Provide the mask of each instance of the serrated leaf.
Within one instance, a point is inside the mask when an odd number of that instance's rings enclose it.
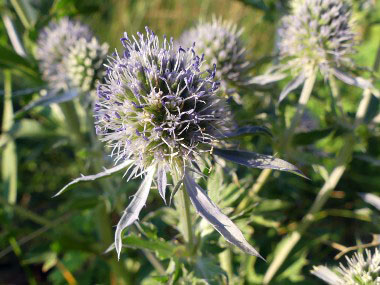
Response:
[[[52,197],[56,197],[60,195],[70,187],[78,183],[88,181],[93,181],[104,177],[109,176],[120,171],[124,169],[128,166],[134,162],[131,160],[127,160],[122,163],[112,168],[108,169],[106,169],[98,174],[85,176],[82,175],[81,177],[77,178],[63,187],[59,192]]]
[[[121,234],[124,229],[132,224],[138,219],[140,211],[145,204],[150,190],[154,175],[156,170],[154,166],[148,167],[147,173],[144,179],[129,205],[125,210],[122,216],[117,225],[115,236],[115,246],[117,253],[119,260],[122,246],[122,239]]]
[[[272,137],[272,135],[268,128],[261,126],[246,126],[238,128],[234,131],[222,134],[222,135],[216,138],[221,139],[226,139],[235,138],[248,135],[259,135],[264,134],[269,136]]]
[[[236,150],[230,150],[214,148],[213,153],[226,159],[231,161],[248,167],[255,168],[266,169],[266,168],[283,171],[290,172],[296,174],[305,178],[307,178],[300,170],[293,165],[283,160],[269,155],[265,155],[251,152]]]
[[[278,103],[282,102],[287,96],[288,94],[299,87],[305,80],[305,76],[303,73],[301,74],[295,78],[285,86],[281,93],[279,97],[279,101]]]
[[[193,179],[187,171],[184,177],[184,182],[185,188],[188,194],[193,205],[196,209],[198,213],[214,227],[227,241],[236,246],[240,248],[245,253],[259,257],[264,260],[261,256],[247,241],[240,230],[238,228],[227,216],[223,214],[217,206],[212,202],[204,191]]]

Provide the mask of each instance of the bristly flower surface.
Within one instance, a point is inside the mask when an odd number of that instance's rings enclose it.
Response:
[[[341,262],[338,268],[334,272],[328,268],[324,266],[318,266],[313,268],[312,274],[316,276],[324,281],[328,284],[335,285],[375,285],[380,284],[380,251],[376,248],[373,254],[367,249],[365,251],[366,255],[356,252],[352,258],[349,258],[346,256],[347,265],[345,267]]]
[[[370,89],[375,96],[380,97],[379,91],[374,88],[371,82],[360,77],[356,77],[352,72],[356,67],[351,57],[355,52],[355,47],[356,43],[353,22],[351,19],[352,8],[348,0],[293,0],[291,3],[291,13],[284,17],[279,29],[278,34],[279,63],[269,70],[266,74],[258,76],[252,79],[249,83],[263,85],[284,79],[289,74],[294,78],[281,92],[279,100],[280,102],[291,92],[303,84],[307,78],[311,78],[319,70],[326,80],[335,77],[347,84],[356,86],[363,89]]]
[[[228,93],[232,92],[231,86],[235,86],[247,82],[247,74],[250,63],[246,58],[246,50],[241,38],[242,29],[238,29],[237,25],[230,21],[224,20],[220,18],[213,17],[211,21],[207,22],[201,21],[194,27],[183,33],[179,41],[182,46],[191,48],[194,44],[194,49],[197,54],[203,54],[205,61],[203,65],[203,70],[212,69],[216,64],[216,78],[221,81],[222,90]]]
[[[143,172],[152,164],[156,164],[163,168],[172,172],[183,169],[204,152],[210,152],[212,143],[223,133],[228,130],[228,126],[231,122],[229,110],[224,101],[215,95],[219,84],[214,78],[215,72],[200,72],[201,59],[190,49],[182,49],[174,50],[173,43],[165,39],[161,46],[157,36],[148,30],[146,36],[138,34],[139,39],[130,39],[127,35],[121,40],[126,50],[122,56],[116,54],[109,62],[107,74],[107,82],[98,87],[98,93],[99,99],[95,108],[96,118],[96,130],[102,141],[106,141],[112,148],[112,154],[116,161],[128,159],[133,159],[136,166],[134,173]]]
[[[164,38],[162,43],[152,31],[146,28],[146,34],[139,33],[131,38],[126,33],[121,40],[124,47],[122,55],[116,52],[110,57],[104,82],[97,87],[98,100],[95,105],[95,125],[98,136],[112,148],[111,155],[119,165],[95,175],[83,176],[66,185],[57,195],[75,183],[97,179],[129,167],[131,177],[143,175],[144,179],[129,205],[124,212],[117,226],[115,236],[115,247],[119,257],[122,246],[122,231],[137,220],[140,212],[146,202],[152,183],[156,183],[159,193],[164,200],[167,184],[167,174],[175,178],[175,189],[182,185],[181,191],[185,191],[197,212],[215,228],[226,240],[235,245],[248,254],[260,256],[258,252],[250,245],[237,227],[210,199],[202,188],[195,182],[192,173],[201,171],[197,163],[206,155],[217,155],[236,163],[255,168],[269,168],[302,174],[296,167],[282,160],[271,156],[249,152],[217,148],[223,145],[222,140],[244,135],[266,131],[262,128],[251,126],[240,128],[233,128],[232,116],[225,99],[217,95],[219,84],[214,70],[203,71],[202,66],[203,61],[192,48],[175,48],[172,40]]]
[[[94,36],[89,42],[86,38],[80,38],[70,50],[65,61],[67,74],[71,87],[76,88],[82,92],[88,92],[96,89],[96,81],[101,79],[105,75],[105,71],[103,68],[107,55],[109,46],[105,43],[101,44],[99,42]]]
[[[350,57],[354,52],[355,40],[355,35],[351,26],[351,8],[347,2],[342,0],[306,0],[304,1],[294,1],[291,14],[284,18],[279,33],[280,39],[279,46],[281,58],[287,61],[286,63],[293,73],[297,75],[302,72],[306,75],[311,72],[314,67],[318,66],[321,72],[326,76],[333,68],[352,64]]]
[[[73,21],[67,18],[63,18],[58,21],[53,21],[45,28],[41,32],[38,39],[36,53],[36,58],[39,60],[40,68],[43,74],[43,78],[48,82],[51,89],[58,90],[67,88],[68,76],[64,62],[71,48],[82,38],[88,41],[93,37],[92,33],[88,27],[78,22]]]

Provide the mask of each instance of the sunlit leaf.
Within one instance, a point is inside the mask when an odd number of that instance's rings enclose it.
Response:
[[[189,174],[185,172],[184,181],[185,188],[189,196],[192,203],[196,209],[198,213],[212,225],[227,241],[236,246],[246,253],[252,255],[257,256],[263,259],[261,256],[247,241],[240,230],[238,228],[227,216],[223,214],[220,210],[209,198],[204,191],[194,180]]]
[[[248,167],[255,168],[265,169],[267,168],[277,170],[290,172],[301,176],[307,178],[300,170],[293,165],[283,160],[269,155],[265,155],[251,152],[236,150],[230,150],[214,148],[213,153],[226,159],[231,161]]]
[[[122,216],[117,225],[115,236],[115,246],[117,253],[119,260],[122,246],[122,239],[121,234],[124,229],[132,224],[138,219],[140,211],[145,204],[150,190],[153,179],[156,169],[152,165],[147,171],[146,177],[144,179],[129,205],[125,210]]]
[[[122,163],[112,168],[108,169],[106,169],[98,174],[85,176],[83,174],[81,177],[77,178],[63,187],[59,192],[52,197],[55,197],[61,195],[61,194],[73,185],[74,185],[81,182],[89,181],[93,181],[116,173],[124,169],[128,166],[134,161],[130,160],[127,160]]]

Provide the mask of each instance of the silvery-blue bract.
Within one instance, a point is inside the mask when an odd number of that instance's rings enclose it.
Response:
[[[260,168],[269,168],[302,174],[296,167],[282,160],[271,156],[238,150],[222,149],[224,139],[264,131],[261,127],[247,126],[240,128],[231,128],[233,124],[230,111],[224,99],[217,95],[219,84],[215,79],[215,68],[202,72],[203,59],[196,54],[192,48],[175,48],[172,40],[168,41],[165,37],[162,42],[148,27],[145,34],[138,33],[136,37],[125,34],[121,41],[125,50],[120,54],[116,52],[110,57],[104,82],[98,86],[97,94],[99,98],[95,106],[95,119],[96,130],[101,140],[111,147],[111,155],[119,165],[95,175],[83,176],[71,182],[58,192],[58,195],[75,183],[98,179],[129,167],[131,177],[143,175],[145,178],[118,223],[115,235],[115,247],[119,256],[122,248],[122,230],[137,221],[140,211],[146,202],[152,183],[156,183],[159,193],[164,200],[167,186],[167,174],[176,177],[176,189],[182,184],[196,210],[205,219],[230,242],[249,254],[259,256],[258,252],[248,243],[239,229],[210,199],[202,188],[196,183],[192,173],[201,171],[197,163],[207,155],[217,155],[223,158],[249,167]]]
[[[355,285],[359,284],[372,285],[376,285],[380,284],[380,251],[376,248],[373,254],[367,248],[365,251],[365,255],[362,253],[356,252],[352,258],[349,258],[346,256],[347,265],[346,266],[341,263],[338,268],[333,271],[325,266],[315,266],[311,273],[321,279],[328,284],[335,285]]]
[[[232,22],[213,17],[212,21],[207,22],[201,21],[194,27],[185,32],[181,37],[179,41],[182,46],[187,47],[192,47],[194,44],[194,49],[197,54],[204,54],[205,63],[203,65],[204,70],[210,69],[215,63],[216,67],[216,78],[221,81],[221,84],[223,91],[228,91],[231,86],[242,84],[247,80],[247,72],[250,65],[246,58],[246,50],[241,39],[242,29],[238,29],[237,25]]]
[[[67,89],[68,81],[69,81],[64,62],[71,48],[77,43],[79,39],[84,38],[87,42],[94,36],[88,27],[78,22],[73,21],[67,18],[63,18],[58,21],[54,21],[42,30],[38,37],[36,53],[36,57],[39,61],[40,67],[43,77],[48,83],[50,88],[56,90]]]

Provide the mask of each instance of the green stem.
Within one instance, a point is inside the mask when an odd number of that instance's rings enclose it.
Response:
[[[221,267],[227,274],[229,280],[232,280],[233,274],[232,257],[232,253],[229,245],[227,245],[225,250],[219,254],[219,258],[221,266]]]
[[[98,232],[104,248],[108,248],[113,242],[113,234],[108,211],[105,203],[101,203],[96,210],[97,219],[96,219]],[[111,268],[111,273],[116,279],[116,284],[130,284],[130,280],[128,278],[128,273],[126,268],[124,267],[122,262],[118,262],[117,257],[114,250],[111,255],[108,259],[108,262]]]
[[[67,125],[68,129],[68,131],[72,137],[76,139],[79,143],[84,144],[85,142],[85,138],[84,138],[80,128],[80,120],[75,108],[74,103],[71,101],[67,101],[69,102],[64,102],[59,105],[65,117],[65,121]]]
[[[293,117],[290,126],[285,132],[284,136],[280,142],[281,142],[280,146],[285,146],[285,150],[286,150],[291,142],[293,136],[296,128],[305,110],[307,102],[308,102],[315,83],[316,78],[318,69],[315,68],[311,75],[307,78],[304,84],[298,103],[295,115]]]
[[[284,153],[286,152],[294,134],[296,128],[304,112],[306,105],[310,98],[310,96],[314,86],[318,70],[315,68],[313,72],[306,80],[303,87],[297,106],[296,112],[292,119],[290,126],[285,132],[282,138],[281,137],[279,145],[282,150],[281,152]],[[264,169],[260,174],[260,175],[255,183],[252,187],[248,194],[240,203],[237,208],[237,212],[242,211],[250,202],[253,197],[258,194],[261,189],[268,179],[273,170],[271,169]]]
[[[329,76],[329,84],[331,89],[332,99],[332,103],[334,111],[337,108],[339,112],[339,117],[343,119],[345,119],[344,114],[343,107],[341,103],[339,92],[339,89],[337,84],[336,79],[334,75],[330,73]]]
[[[304,217],[299,225],[297,230],[286,236],[281,243],[281,248],[270,265],[264,277],[263,283],[268,285],[292,250],[301,238],[301,236],[314,220],[314,217],[317,212],[321,210],[340,180],[348,164],[354,149],[355,141],[354,133],[352,132],[346,136],[344,145],[337,158],[336,165],[321,189],[320,190],[315,200],[307,214]],[[371,96],[370,90],[365,90],[357,112],[355,117],[354,128],[361,124],[368,110]]]
[[[188,250],[189,254],[193,252],[194,244],[194,240],[192,226],[192,222],[190,210],[190,199],[186,190],[183,185],[181,187],[178,200],[178,209],[179,213],[180,223],[184,237],[185,242],[187,243]],[[174,185],[178,185],[177,184],[180,180],[181,174],[177,173],[173,178]]]
[[[2,166],[2,179],[4,183],[4,189],[8,198],[8,202],[15,205],[17,197],[17,160],[16,145],[9,135],[5,135],[8,137],[8,141],[2,152],[2,161],[1,159]],[[2,132],[6,133],[11,130],[14,123],[13,118],[13,114],[12,93],[11,86],[12,82],[11,73],[9,70],[4,70],[4,102],[3,115]]]
[[[22,4],[17,0],[10,0],[11,3],[19,18],[25,29],[28,29],[32,26],[31,25],[25,12]]]

